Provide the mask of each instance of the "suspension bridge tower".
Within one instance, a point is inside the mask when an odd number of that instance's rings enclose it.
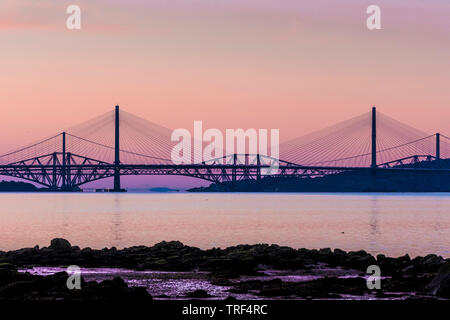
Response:
[[[376,125],[377,127],[376,114],[376,109],[375,105],[372,109],[372,140],[371,145],[372,143],[371,160],[371,166],[372,168],[376,168],[377,166],[377,148],[376,144],[377,140],[377,132]]]
[[[114,174],[114,187],[113,192],[119,192],[124,191],[121,189],[120,178],[120,124],[119,111],[119,107],[117,104],[115,107],[115,147]]]
[[[436,133],[436,156],[435,154],[436,160],[440,160],[441,159],[440,144],[440,133]]]

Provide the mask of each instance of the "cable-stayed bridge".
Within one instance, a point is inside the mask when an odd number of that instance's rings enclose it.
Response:
[[[276,159],[263,154],[226,154],[222,157],[189,164],[174,164],[171,159],[172,148],[178,143],[171,140],[172,130],[158,125],[121,110],[116,106],[115,110],[73,127],[67,129],[60,133],[7,153],[0,156],[0,175],[24,179],[47,187],[53,190],[70,191],[84,184],[109,177],[114,177],[114,191],[121,191],[120,177],[124,175],[176,175],[193,177],[232,186],[239,181],[247,180],[262,181],[265,177],[267,170],[275,164],[278,169],[271,177],[280,177],[314,178],[347,172],[354,173],[359,172],[372,175],[383,174],[407,173],[422,174],[432,178],[438,176],[450,176],[450,167],[447,160],[450,156],[450,140],[448,136],[439,133],[429,134],[416,129],[379,112],[374,108],[370,112],[304,136],[279,144],[280,158]],[[194,148],[192,158],[201,151]]]

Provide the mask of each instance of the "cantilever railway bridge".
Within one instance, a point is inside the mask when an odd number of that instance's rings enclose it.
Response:
[[[230,154],[217,159],[191,164],[173,164],[169,157],[174,144],[171,140],[172,131],[126,112],[120,111],[117,105],[114,110],[55,135],[7,153],[0,156],[0,175],[23,179],[42,185],[54,190],[69,191],[84,184],[109,177],[114,177],[114,191],[121,191],[120,177],[126,175],[175,175],[193,177],[217,183],[227,183],[231,184],[248,179],[261,181],[269,167],[276,165],[278,169],[271,177],[287,177],[314,178],[344,172],[365,172],[375,174],[379,172],[411,172],[432,175],[450,175],[450,169],[445,159],[450,158],[450,138],[442,134],[428,134],[377,112],[375,108],[370,112],[302,137],[279,144],[280,160],[258,154]]]

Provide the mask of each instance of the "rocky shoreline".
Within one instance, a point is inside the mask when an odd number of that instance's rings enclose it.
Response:
[[[69,290],[66,285],[68,273],[62,272],[47,276],[35,275],[25,272],[18,272],[18,268],[38,266],[56,266],[65,267],[72,265],[88,268],[104,267],[129,269],[138,271],[147,270],[182,272],[190,271],[207,273],[208,281],[213,285],[226,287],[231,297],[235,294],[251,293],[262,299],[270,298],[285,299],[345,299],[396,298],[401,297],[411,299],[450,299],[450,260],[433,254],[422,257],[411,258],[407,255],[396,258],[379,255],[375,257],[364,251],[348,252],[338,249],[333,250],[326,248],[318,250],[296,249],[275,245],[260,244],[256,245],[240,245],[222,249],[216,248],[205,250],[184,245],[180,241],[162,242],[150,247],[137,246],[119,250],[113,247],[97,250],[73,246],[65,239],[53,239],[49,247],[41,248],[37,247],[4,252],[0,251],[0,299],[26,300],[59,299],[77,300],[90,299],[153,299],[145,288],[130,285],[120,278],[86,282],[83,278],[81,290]],[[381,271],[382,283],[381,290],[369,290],[366,283],[366,270],[369,265],[378,265]],[[211,298],[210,294],[204,290],[197,290],[186,294],[186,298]],[[288,280],[294,275],[302,280]],[[277,270],[276,275],[270,274],[270,270]]]

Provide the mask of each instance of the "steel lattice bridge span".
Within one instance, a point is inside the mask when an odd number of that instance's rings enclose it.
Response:
[[[437,176],[450,178],[450,139],[442,134],[428,134],[377,112],[375,108],[370,112],[279,145],[280,155],[279,160],[266,155],[252,154],[232,154],[204,162],[191,164],[173,164],[170,155],[175,142],[171,141],[172,130],[165,128],[123,111],[117,106],[114,110],[79,125],[67,129],[63,132],[7,153],[0,156],[0,175],[22,179],[42,185],[52,190],[70,191],[90,182],[110,177],[114,177],[114,187],[111,191],[122,191],[119,177],[129,175],[173,175],[197,178],[233,187],[239,181],[252,180],[256,183],[263,181],[267,176],[268,171],[275,163],[278,170],[270,173],[270,178],[287,178],[310,179],[345,173],[372,175],[383,174],[421,174],[433,179]]]

